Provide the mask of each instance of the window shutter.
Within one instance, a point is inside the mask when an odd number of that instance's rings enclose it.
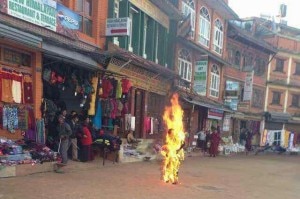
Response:
[[[128,1],[120,1],[119,6],[119,16],[120,18],[124,17],[128,17],[129,15],[129,5]],[[128,36],[122,36],[124,37],[119,37],[119,45],[121,48],[128,49]],[[114,4],[114,2],[110,0],[109,2],[113,2]]]
[[[133,51],[135,54],[139,54],[140,46],[139,44],[140,40],[140,36],[141,36],[140,32],[141,32],[140,30],[144,28],[142,27],[141,26],[141,21],[140,23],[141,16],[141,12],[133,14],[132,27],[133,25],[132,32],[132,43]]]
[[[153,60],[154,50],[154,40],[155,42],[154,37],[155,29],[154,20],[150,18],[149,19],[147,30],[146,47],[146,52],[148,61],[149,60]]]

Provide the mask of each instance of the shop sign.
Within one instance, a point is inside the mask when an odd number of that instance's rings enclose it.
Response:
[[[4,0],[3,5],[7,4],[6,5],[6,11],[3,7],[0,12],[5,12],[10,15],[24,20],[31,23],[47,28],[51,30],[56,31],[56,9],[57,3],[53,0]]]
[[[229,131],[230,129],[230,123],[231,115],[227,114],[224,116],[223,125],[223,131]]]
[[[226,83],[225,96],[227,98],[238,98],[239,86],[239,82],[229,81],[227,79]]]
[[[210,108],[209,110],[208,108],[208,118],[212,119],[221,120],[222,120],[223,116],[223,112],[225,111],[222,110]]]
[[[73,37],[76,36],[77,32],[78,31],[80,27],[80,23],[81,19],[79,15],[68,8],[60,4],[57,4],[57,25],[56,32],[63,34],[67,35],[65,36],[69,36]]]
[[[238,104],[239,100],[237,99],[225,99],[225,105],[229,107],[231,110],[235,110],[235,112],[238,108]]]
[[[250,101],[252,98],[253,83],[253,79],[254,71],[250,72],[247,72],[246,79],[245,77],[244,92],[243,101]]]
[[[204,96],[206,95],[207,77],[207,71],[208,61],[206,60],[202,60],[204,61],[196,61],[195,67],[194,82],[193,88],[196,93],[197,91],[197,94]]]
[[[12,16],[26,21],[31,23],[57,32],[63,34],[67,36],[73,36],[77,33],[73,31],[79,30],[80,16],[69,9],[60,4],[53,0],[0,0],[1,4],[0,8],[0,12],[6,13]]]
[[[130,18],[126,17],[122,18],[108,18],[106,21],[106,36],[129,36],[130,34],[130,28],[131,22]]]

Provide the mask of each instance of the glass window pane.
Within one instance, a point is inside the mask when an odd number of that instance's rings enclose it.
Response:
[[[92,16],[92,0],[85,0],[85,4],[84,8],[85,6],[85,11],[84,12],[86,16]]]
[[[84,33],[90,36],[92,36],[92,21],[86,18],[84,18]]]
[[[83,0],[76,0],[76,8],[75,8],[77,12],[83,12]]]

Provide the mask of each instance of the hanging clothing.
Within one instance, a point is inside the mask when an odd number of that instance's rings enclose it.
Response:
[[[125,130],[128,131],[130,130],[131,126],[131,114],[125,114]]]
[[[155,118],[151,117],[150,128],[150,134],[153,134],[154,132],[154,119]]]
[[[22,75],[14,73],[12,75],[12,97],[14,102],[17,103],[22,103],[22,77],[23,79]]]
[[[92,121],[95,128],[97,129],[101,129],[102,127],[102,109],[101,102],[99,99],[97,103],[97,108],[95,116],[93,117],[93,121]]]
[[[122,94],[122,84],[120,80],[117,81],[116,94],[116,98],[119,99],[121,98]]]
[[[3,107],[3,125],[4,129],[6,129],[11,132],[14,133],[17,128],[18,130],[18,108],[14,107]]]
[[[113,87],[111,91],[111,95],[108,97],[115,98],[116,98],[116,94],[118,82],[119,81],[114,78],[111,78],[110,81]]]
[[[294,137],[295,133],[292,132],[290,135],[289,139],[288,148],[291,149],[294,147],[293,141],[295,136]]]
[[[115,119],[117,114],[118,109],[117,104],[117,103],[116,99],[110,99],[111,105],[112,105],[112,109],[110,117],[113,119]]]
[[[12,86],[12,74],[7,72],[2,71],[1,75],[2,79],[1,77],[2,83],[2,101],[4,102],[11,103],[15,102],[13,101]]]
[[[129,92],[129,91],[132,86],[131,82],[129,82],[131,81],[127,79],[123,79],[121,80],[122,86],[122,93],[126,93],[125,94]]]
[[[144,131],[147,133],[151,134],[150,129],[151,122],[151,118],[149,117],[145,117],[144,122]]]
[[[101,96],[99,97],[103,98],[107,98],[109,97],[111,92],[113,88],[113,86],[110,81],[111,80],[106,79],[102,79],[102,88],[103,92]]]
[[[45,144],[45,130],[44,119],[41,119],[36,122],[37,132],[37,137],[36,141],[39,143]]]
[[[33,89],[32,82],[25,82],[23,83],[24,87],[24,90],[23,88],[24,94],[24,103],[31,104],[33,103]]]
[[[291,132],[287,131],[285,131],[284,134],[284,144],[283,144],[286,149],[289,145],[289,140]]]
[[[88,115],[95,115],[96,109],[95,111],[96,96],[96,92],[94,92],[91,94],[90,107],[88,111]],[[98,77],[93,77],[92,80],[92,86],[94,91],[98,90],[97,89],[98,81]]]

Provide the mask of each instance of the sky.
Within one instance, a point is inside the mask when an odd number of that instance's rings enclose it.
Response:
[[[287,16],[283,19],[287,21],[289,26],[295,27],[300,29],[300,0],[229,0],[229,6],[238,14],[240,18],[255,16],[260,16],[260,14],[262,14],[274,16],[278,15],[279,11],[279,7],[282,3],[287,5]],[[275,17],[275,20],[279,20],[279,19]]]

